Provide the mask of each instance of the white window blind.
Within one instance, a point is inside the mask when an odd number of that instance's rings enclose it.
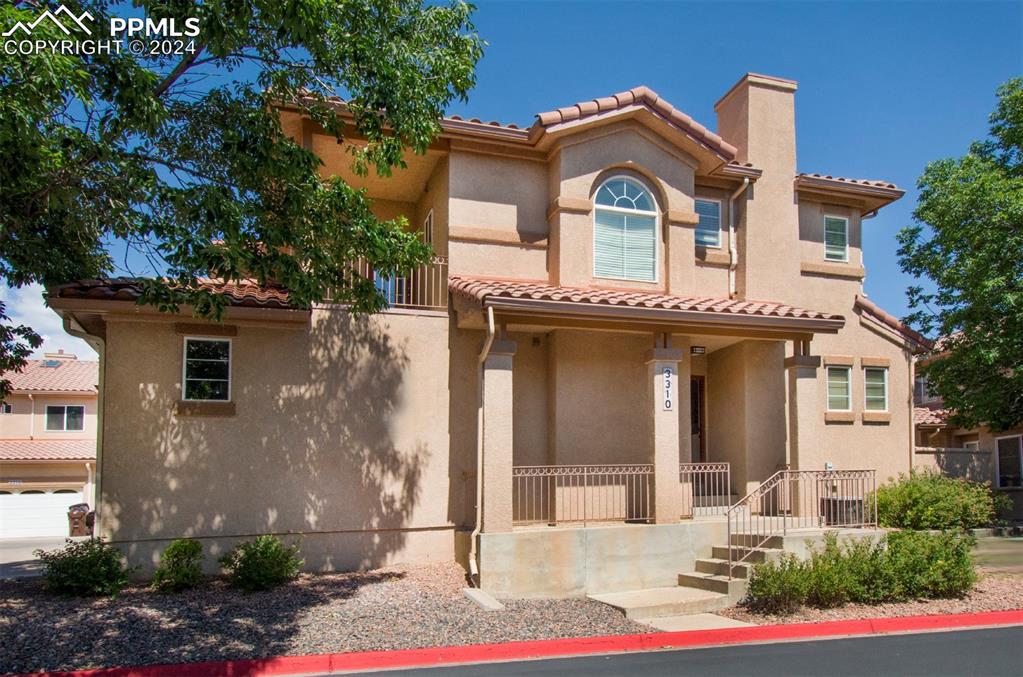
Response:
[[[825,217],[825,257],[827,260],[840,261],[848,261],[848,223],[846,219],[834,217]]]
[[[720,203],[715,201],[697,199],[695,203],[695,209],[699,219],[696,230],[696,245],[710,247],[721,247],[721,227]]]
[[[868,411],[887,411],[888,407],[887,383],[888,371],[886,368],[878,368],[867,368],[864,370],[865,388],[865,409]]]
[[[850,384],[850,369],[847,367],[827,367],[827,383],[828,409],[835,411],[847,411],[851,410]]]
[[[617,178],[607,181],[597,192],[594,226],[594,273],[596,277],[643,281],[657,281],[657,217],[653,200],[649,193],[637,183],[628,179]]]

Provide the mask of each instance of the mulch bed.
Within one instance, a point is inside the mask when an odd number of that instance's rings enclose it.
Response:
[[[732,607],[716,612],[720,615],[759,625],[769,625],[787,623],[813,623],[830,621],[964,613],[1023,609],[1023,575],[989,570],[980,568],[980,579],[972,591],[962,598],[921,600],[873,605],[851,604],[831,609],[819,609],[804,607],[792,615],[775,615],[754,613],[741,607]]]
[[[610,607],[586,600],[538,600],[509,602],[503,612],[485,612],[463,596],[464,572],[457,564],[449,563],[423,566],[397,567],[359,574],[304,574],[291,584],[267,592],[245,593],[229,589],[219,580],[212,580],[200,589],[178,594],[160,594],[142,586],[127,589],[115,598],[63,598],[46,593],[38,579],[0,582],[0,673],[23,672],[341,652],[393,649],[650,632],[650,627],[631,622]]]

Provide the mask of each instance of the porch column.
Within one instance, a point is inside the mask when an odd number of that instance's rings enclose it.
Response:
[[[482,527],[485,532],[511,532],[513,511],[512,505],[513,431],[513,385],[512,370],[516,344],[508,339],[494,340],[484,366],[483,391],[483,468]]]
[[[800,458],[801,453],[809,457],[819,445],[820,405],[818,394],[818,369],[821,364],[821,357],[810,355],[809,341],[796,341],[794,355],[785,359],[784,364],[787,372],[789,400],[789,467],[795,470],[804,469],[805,459]]]
[[[653,511],[654,522],[660,524],[680,522],[681,498],[679,471],[680,455],[680,408],[688,405],[689,383],[689,367],[683,360],[684,350],[667,347],[667,340],[663,339],[646,356],[648,385],[650,395],[648,401],[652,414]]]

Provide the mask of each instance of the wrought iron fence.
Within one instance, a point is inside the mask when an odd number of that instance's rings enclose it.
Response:
[[[603,521],[647,521],[653,518],[653,466],[649,464],[624,464],[620,465],[571,465],[513,466],[513,523],[517,525],[530,524],[556,525],[560,523],[577,522],[584,524]]]
[[[851,528],[876,527],[876,470],[846,470],[812,471],[782,470],[777,472],[755,489],[728,508],[729,576],[736,564],[746,561],[772,537],[786,535],[790,530],[812,528]]]
[[[437,256],[428,264],[415,268],[403,275],[385,275],[375,271],[366,259],[358,258],[353,263],[353,274],[373,281],[377,289],[384,298],[388,307],[395,308],[445,310],[448,304],[448,262],[446,257]]]
[[[681,518],[691,518],[696,516],[725,515],[731,503],[730,474],[730,464],[726,462],[707,462],[703,463],[681,463],[679,469],[681,492]]]

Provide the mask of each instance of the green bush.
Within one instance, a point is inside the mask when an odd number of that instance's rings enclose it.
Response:
[[[194,539],[176,539],[161,553],[161,561],[154,574],[153,587],[164,592],[175,592],[195,587],[202,579],[202,545]]]
[[[963,479],[946,477],[935,471],[912,471],[909,475],[900,474],[898,480],[877,489],[877,503],[878,519],[880,526],[908,529],[970,529],[990,526],[995,523],[997,516],[997,500],[988,483],[975,483]]]
[[[251,591],[268,589],[282,584],[296,576],[303,562],[298,556],[298,550],[296,546],[286,547],[276,536],[265,535],[257,537],[254,541],[242,543],[221,558],[219,562],[227,572],[230,586]]]
[[[745,605],[753,611],[770,614],[789,614],[795,612],[806,600],[809,582],[806,563],[799,560],[791,554],[786,554],[776,561],[769,561],[757,564],[754,568],[747,588]]]
[[[841,548],[834,533],[827,534],[824,549],[812,551],[810,559],[802,563],[789,554],[777,562],[767,562],[754,566],[743,605],[754,611],[765,613],[791,613],[803,604],[819,608],[839,607],[849,601],[870,604],[917,599],[960,596],[969,591],[977,579],[970,553],[974,541],[970,536],[953,532],[938,533],[902,531],[889,533],[886,538],[875,544],[866,539],[858,539]]]
[[[100,537],[81,541],[67,539],[65,548],[51,551],[36,550],[34,554],[43,563],[43,578],[47,589],[60,594],[73,595],[115,595],[128,584],[130,574],[136,569],[125,565],[123,554],[115,547],[106,543]]]

